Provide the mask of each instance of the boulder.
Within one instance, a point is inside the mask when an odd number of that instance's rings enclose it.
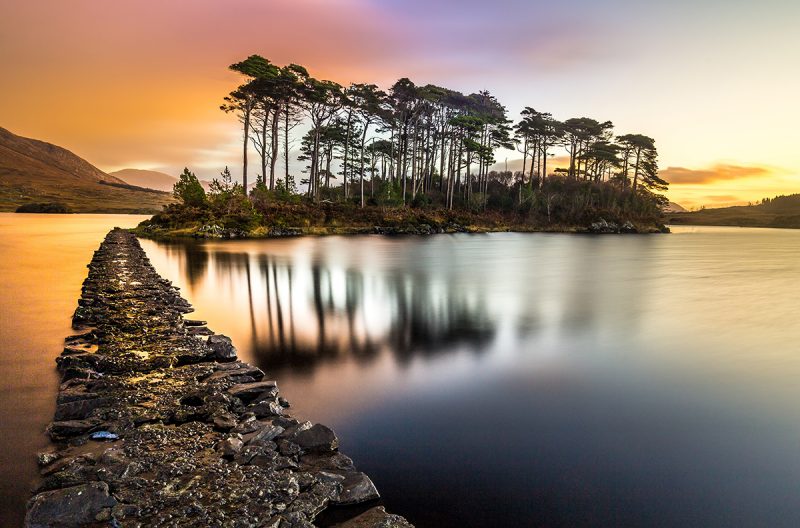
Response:
[[[338,448],[338,439],[333,431],[329,428],[321,424],[316,424],[305,430],[300,431],[294,435],[292,441],[305,451],[314,452],[324,452],[333,451]]]
[[[380,498],[378,491],[369,477],[365,474],[361,472],[351,472],[345,474],[341,484],[341,490],[338,496],[333,499],[333,504],[344,505],[356,504]]]
[[[109,493],[108,485],[102,481],[90,483],[41,493],[33,497],[28,503],[25,524],[26,528],[66,527],[77,526],[96,522],[96,518],[106,509],[115,506],[117,502]]]

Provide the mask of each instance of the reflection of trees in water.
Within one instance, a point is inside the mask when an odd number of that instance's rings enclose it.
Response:
[[[289,260],[262,254],[252,256],[246,253],[214,252],[210,263],[219,283],[246,294],[250,333],[250,347],[270,370],[284,366],[309,370],[322,361],[335,361],[340,358],[354,357],[362,361],[371,361],[382,349],[388,349],[405,362],[417,355],[434,355],[464,344],[479,350],[494,337],[495,325],[489,316],[479,285],[462,285],[434,280],[426,275],[411,276],[402,272],[366,275],[359,269],[337,271],[313,258],[309,268],[299,266]],[[209,267],[209,253],[195,245],[174,245],[167,248],[170,253],[182,247],[186,250],[181,257],[190,283],[196,284]]]
[[[191,241],[178,241],[160,240],[155,243],[164,250],[168,257],[176,260],[183,269],[183,272],[190,286],[195,287],[204,276],[207,271],[209,263],[209,253],[205,248],[201,242]]]

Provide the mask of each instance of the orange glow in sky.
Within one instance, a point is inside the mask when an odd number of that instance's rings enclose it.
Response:
[[[226,66],[256,52],[281,65],[293,62],[305,65],[313,75],[342,83],[371,81],[385,87],[404,75],[421,84],[434,83],[467,92],[489,89],[507,106],[513,119],[525,105],[551,112],[558,120],[581,115],[614,122],[618,133],[644,133],[656,139],[665,178],[675,177],[668,197],[686,207],[720,206],[800,191],[800,153],[795,142],[800,106],[795,103],[800,47],[800,35],[792,26],[800,11],[794,3],[769,0],[759,7],[736,2],[678,0],[659,7],[629,0],[594,2],[571,0],[559,4],[506,0],[491,3],[445,0],[432,4],[416,0],[235,0],[224,2],[201,0],[101,2],[97,0],[18,2],[3,0],[0,21],[0,125],[15,133],[60,144],[107,171],[131,167],[175,173],[187,165],[204,177],[212,177],[228,164],[236,176],[239,161],[239,129],[235,117],[219,112],[220,102],[239,80]],[[514,152],[500,152],[497,160],[514,159]]]

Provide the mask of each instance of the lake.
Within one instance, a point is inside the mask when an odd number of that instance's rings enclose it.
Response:
[[[232,337],[242,359],[262,367],[280,386],[297,416],[329,425],[339,434],[342,448],[375,482],[388,509],[406,516],[419,527],[522,526],[799,526],[800,516],[800,326],[796,314],[800,297],[800,231],[680,226],[671,235],[603,236],[509,233],[396,238],[373,236],[167,243],[141,241],[158,272],[175,283],[213,330]],[[51,417],[57,382],[54,366],[91,254],[111,225],[135,225],[135,217],[0,215],[0,248],[3,381],[0,404],[3,432],[3,492],[9,511],[19,516],[34,472],[33,452],[47,443],[40,433]]]

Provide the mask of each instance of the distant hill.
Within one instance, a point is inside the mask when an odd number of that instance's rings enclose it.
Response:
[[[22,137],[0,127],[0,211],[13,211],[20,205],[36,203],[58,203],[66,205],[71,211],[87,213],[151,213],[159,211],[163,205],[173,201],[172,196],[166,193],[130,185],[118,177],[107,174],[68,150],[46,142]]]
[[[781,196],[770,199],[766,199],[759,205],[739,206],[711,209],[704,209],[699,211],[673,214],[668,214],[667,223],[674,224],[703,225],[716,225],[750,227],[765,227],[800,228],[800,194]]]
[[[174,183],[178,181],[178,178],[162,172],[149,170],[131,169],[123,169],[108,174],[123,180],[128,184],[140,187],[167,192],[171,194],[173,190]],[[211,182],[203,179],[198,179],[205,191],[209,191]],[[252,189],[256,184],[247,186]]]
[[[178,178],[159,171],[134,169],[129,168],[109,173],[109,175],[118,178],[131,185],[167,192],[171,193]]]
[[[687,209],[680,205],[674,202],[669,202],[667,206],[664,209],[664,213],[670,214],[671,213],[678,213],[687,212]]]

